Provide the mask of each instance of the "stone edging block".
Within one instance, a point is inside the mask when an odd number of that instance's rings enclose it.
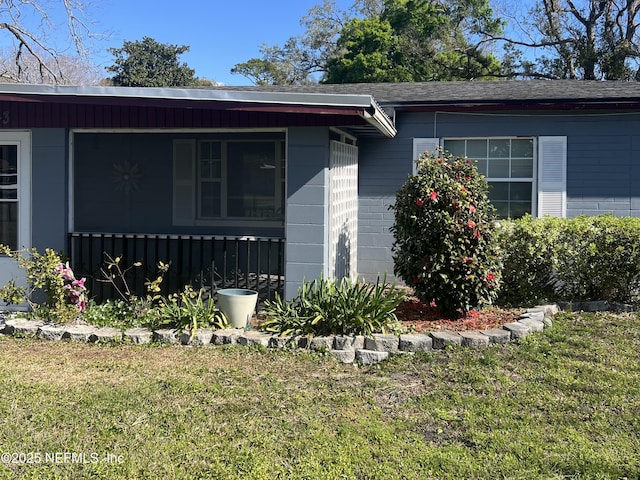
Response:
[[[434,331],[427,334],[375,334],[367,336],[332,335],[326,336],[285,336],[273,335],[254,330],[230,329],[221,330],[199,329],[192,335],[190,331],[182,331],[170,329],[161,329],[154,331],[144,328],[133,328],[123,331],[110,327],[99,328],[87,325],[53,325],[38,321],[0,317],[0,334],[13,335],[29,335],[48,340],[70,340],[90,342],[103,341],[129,341],[134,344],[145,344],[153,341],[192,346],[237,344],[245,346],[258,345],[270,348],[294,347],[328,351],[337,361],[347,364],[356,362],[365,365],[378,363],[393,355],[410,354],[442,349],[448,346],[478,348],[483,348],[493,343],[502,344],[514,341],[552,326],[551,317],[560,311],[556,304],[535,306],[522,314],[516,322],[506,324],[500,329],[490,329],[479,331]]]

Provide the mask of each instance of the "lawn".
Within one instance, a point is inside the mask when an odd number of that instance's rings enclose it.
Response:
[[[495,345],[483,350],[459,349],[395,359],[375,366],[358,368],[337,363],[331,356],[305,351],[272,351],[234,346],[193,348],[161,346],[97,345],[0,337],[0,454],[0,479],[93,478],[169,479],[196,478],[237,479],[426,479],[430,478],[611,479],[640,477],[640,329],[637,315],[591,315],[563,314],[556,317],[553,328],[524,339],[519,344]]]

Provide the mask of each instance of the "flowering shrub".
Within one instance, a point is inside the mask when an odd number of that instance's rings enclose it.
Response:
[[[35,249],[20,251],[11,251],[9,247],[0,244],[0,254],[15,259],[18,265],[26,274],[26,286],[21,286],[12,279],[0,289],[0,298],[7,305],[28,303],[35,317],[63,323],[71,321],[84,311],[86,304],[87,290],[84,284],[86,279],[76,279],[72,270],[62,260],[59,254],[49,248],[42,254]]]
[[[495,212],[487,197],[488,186],[471,161],[439,151],[424,154],[417,160],[418,174],[410,177],[397,193],[395,204],[390,207],[395,213],[395,220],[391,230],[395,238],[393,250],[394,258],[394,271],[407,285],[413,287],[417,296],[424,302],[437,306],[443,313],[453,316],[463,315],[474,307],[492,303],[496,296],[501,280],[501,265],[494,230]]]
[[[61,263],[56,267],[55,272],[62,277],[67,299],[71,304],[75,305],[80,312],[84,312],[86,308],[86,294],[87,290],[85,284],[86,279],[84,277],[77,280],[67,261],[66,265]]]

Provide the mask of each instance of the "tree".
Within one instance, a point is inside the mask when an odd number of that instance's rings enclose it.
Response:
[[[313,7],[301,22],[305,29],[305,34],[288,40],[284,46],[262,46],[262,56],[234,66],[231,73],[239,73],[259,84],[298,84],[316,81],[317,75],[326,83],[411,81],[479,78],[499,73],[499,63],[495,57],[483,51],[482,41],[486,39],[486,31],[498,36],[502,23],[495,18],[487,0],[356,0],[348,11],[339,10],[333,1],[326,0],[321,4]]]
[[[112,48],[108,51],[113,54],[115,58],[113,65],[107,67],[106,70],[115,74],[111,79],[114,85],[119,86],[144,87],[188,86],[198,84],[198,79],[194,76],[195,72],[185,63],[179,63],[178,56],[188,51],[190,47],[167,44],[162,44],[149,37],[143,37],[142,41],[125,41],[122,48]]]
[[[323,72],[328,59],[334,55],[339,34],[349,19],[356,15],[376,15],[380,10],[381,0],[355,0],[353,5],[349,11],[344,11],[337,8],[335,2],[331,0],[323,0],[323,3],[312,7],[307,14],[301,20],[300,24],[305,27],[305,34],[288,38],[283,46],[273,46],[263,45],[259,48],[263,58],[253,58],[245,62],[237,64],[231,69],[231,73],[240,74],[250,79],[256,84],[269,84],[278,85],[311,83],[315,81],[313,75]]]
[[[522,25],[525,33],[521,38],[490,36],[492,40],[506,41],[509,46],[509,60],[513,76],[533,78],[604,80],[640,80],[640,0],[539,0],[525,18],[516,18],[516,22]],[[544,52],[532,61],[527,52],[534,48]]]
[[[487,31],[496,34],[501,31],[501,21],[494,17],[487,0],[451,0],[447,1],[411,0],[385,0],[383,12],[376,18],[351,20],[342,30],[338,43],[339,54],[330,59],[326,67],[325,83],[452,80],[473,79],[496,76],[500,71],[500,64],[494,56],[483,51],[481,47]]]
[[[58,83],[68,83],[66,74],[70,65],[85,67],[89,70],[93,68],[88,60],[87,42],[90,36],[88,21],[85,17],[85,10],[90,3],[79,0],[55,0],[47,2],[24,0],[6,0],[1,2],[0,15],[0,31],[4,33],[12,47],[5,49],[0,64],[0,78],[15,82]],[[52,43],[50,39],[51,33],[66,30],[66,45]],[[56,24],[53,19],[62,17],[66,19],[64,28]],[[75,51],[73,55],[65,54],[70,50]]]
[[[0,76],[4,82],[15,83],[46,84],[73,85],[99,85],[103,80],[103,75],[97,66],[77,56],[57,55],[54,62],[50,59],[43,64],[41,59],[46,57],[44,52],[40,52],[40,60],[33,55],[25,56],[21,59],[21,63],[17,65],[14,60],[17,52],[13,49],[0,50]]]

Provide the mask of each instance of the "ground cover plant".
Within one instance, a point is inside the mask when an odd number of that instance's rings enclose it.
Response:
[[[457,348],[430,354],[396,358],[372,367],[345,366],[324,355],[303,350],[268,350],[233,346],[205,348],[86,344],[0,337],[0,416],[0,479],[164,478],[287,479],[461,479],[607,479],[640,477],[640,340],[637,315],[563,314],[556,316],[553,328],[526,338],[517,344],[495,345],[480,350]],[[45,452],[73,452],[86,455],[86,462],[66,460],[43,462]],[[41,453],[41,463],[22,463],[10,453]]]

